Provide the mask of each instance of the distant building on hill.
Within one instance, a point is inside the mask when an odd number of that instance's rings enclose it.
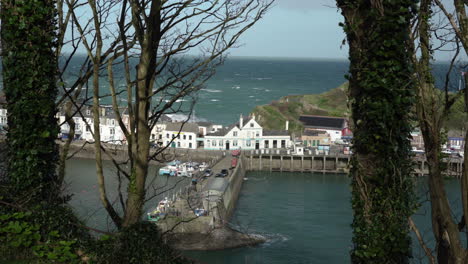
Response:
[[[344,129],[348,127],[348,122],[346,118],[338,117],[331,117],[308,115],[300,115],[299,120],[304,126],[304,132],[309,131],[324,131],[329,134],[332,143],[341,138],[343,133]]]

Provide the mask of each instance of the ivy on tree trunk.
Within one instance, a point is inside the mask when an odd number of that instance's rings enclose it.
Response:
[[[51,0],[15,0],[1,0],[1,25],[3,79],[4,91],[7,99],[8,121],[8,134],[7,138],[8,152],[8,178],[15,196],[31,202],[52,201],[58,197],[60,187],[57,182],[56,165],[58,158],[58,148],[55,142],[59,131],[56,116],[56,106],[55,102],[57,94],[56,76],[57,62],[54,51],[56,43],[55,24],[55,1]]]
[[[410,122],[410,114],[414,101],[413,84],[411,80],[411,71],[410,54],[407,48],[410,20],[414,15],[414,0],[376,1],[362,0],[336,0],[346,21],[343,25],[349,46],[350,69],[349,74],[349,93],[353,124],[353,153],[350,174],[352,181],[352,206],[354,213],[353,224],[353,248],[351,252],[352,263],[408,263],[411,256],[411,239],[409,235],[408,219],[415,210],[415,199],[411,177],[412,168],[410,138],[411,127]]]

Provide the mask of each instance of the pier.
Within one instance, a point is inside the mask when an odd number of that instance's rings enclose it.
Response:
[[[312,151],[304,153],[303,155],[296,155],[284,150],[253,150],[244,152],[247,163],[247,170],[252,171],[288,172],[335,174],[347,174],[349,171],[349,164],[351,156],[339,153],[335,153],[331,155],[313,153]],[[447,168],[445,172],[446,176],[459,178],[462,174],[463,164],[463,158],[454,156],[450,156],[446,158],[443,158],[442,162]],[[424,155],[415,155],[413,158],[414,163],[413,167],[414,169],[413,174],[418,177],[428,175],[429,171],[427,161]]]

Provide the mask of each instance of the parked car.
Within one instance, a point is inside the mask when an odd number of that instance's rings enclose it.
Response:
[[[213,173],[211,169],[206,169],[204,172],[203,176],[205,177],[209,177],[213,175]]]
[[[226,177],[230,174],[229,173],[227,169],[222,169],[220,173],[224,176],[222,177]]]
[[[217,177],[221,177],[222,178],[227,176],[221,173],[218,173],[214,176]]]

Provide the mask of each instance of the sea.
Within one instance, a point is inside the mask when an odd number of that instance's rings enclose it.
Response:
[[[263,235],[267,238],[267,242],[257,246],[215,251],[198,251],[184,252],[185,255],[202,263],[257,264],[279,264],[284,263],[297,264],[320,263],[333,264],[350,263],[349,252],[352,247],[352,212],[350,204],[350,179],[345,175],[307,173],[249,172],[246,176],[230,226],[244,232]],[[284,96],[320,93],[330,90],[345,82],[345,75],[349,66],[347,60],[340,60],[277,58],[228,58],[224,64],[218,68],[215,74],[198,93],[192,119],[226,125],[237,121],[240,114],[247,115],[258,105],[267,104]],[[74,159],[69,161],[67,169],[68,192],[73,195],[71,204],[90,226],[100,228],[112,228],[100,203],[98,195],[94,161]],[[422,205],[414,217],[415,221],[428,244],[433,245],[430,223],[430,212],[428,203],[426,178],[419,178],[414,180],[418,191],[418,198]],[[446,185],[454,215],[460,216],[459,182],[454,179],[446,179]],[[155,182],[168,188],[168,192],[157,197],[147,203],[147,207],[154,206],[162,196],[172,195],[170,186],[184,183],[168,182],[155,176]],[[111,165],[106,164],[106,185],[111,189],[117,188],[116,174]],[[423,252],[414,239],[412,263],[426,263]],[[448,64],[435,64],[436,82],[441,86],[444,82],[444,70]],[[460,75],[455,73],[450,84],[450,90],[456,90]],[[118,198],[114,190],[111,194],[111,201],[118,203]]]

